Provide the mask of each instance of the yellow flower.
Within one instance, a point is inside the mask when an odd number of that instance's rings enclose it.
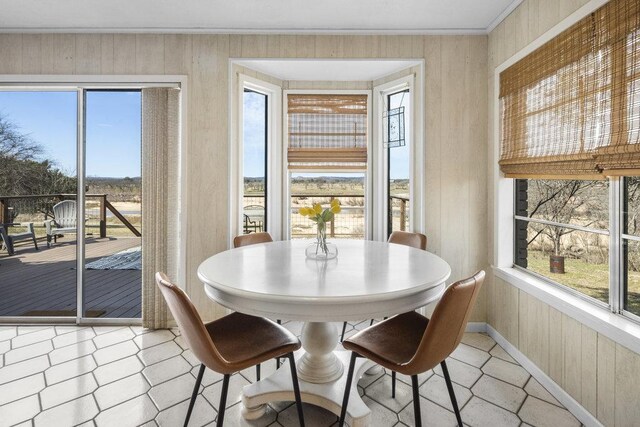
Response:
[[[305,207],[301,207],[299,210],[299,214],[303,216],[305,216],[309,215],[309,208]]]
[[[321,214],[323,210],[321,205],[318,203],[313,205],[313,210],[314,210],[316,214]]]
[[[331,200],[331,204],[332,208],[334,206],[340,206],[340,203],[338,199],[335,199]]]
[[[339,204],[336,204],[331,206],[331,213],[332,211],[335,215],[336,214],[341,212],[341,208]]]

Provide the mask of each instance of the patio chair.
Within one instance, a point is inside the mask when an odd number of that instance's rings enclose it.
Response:
[[[26,227],[26,231],[15,233],[10,234],[7,230],[6,225],[0,225],[0,237],[2,240],[4,248],[6,248],[9,256],[14,255],[14,243],[19,241],[28,240],[32,240],[36,250],[39,250],[35,234],[33,223],[29,222],[30,223],[21,223],[9,224],[12,226],[22,227]]]
[[[285,328],[265,318],[253,316],[236,312],[208,323],[204,324],[186,293],[169,281],[165,274],[158,272],[155,277],[157,284],[161,291],[185,341],[201,364],[183,426],[187,427],[199,390],[205,369],[208,368],[223,375],[223,380],[217,422],[218,427],[223,426],[230,375],[270,359],[281,356],[289,359],[292,382],[300,426],[304,427],[304,418],[301,398],[295,363],[294,352],[302,346],[299,339]]]
[[[243,230],[244,234],[263,232],[264,209],[264,206],[260,205],[249,205],[244,207],[243,220]]]
[[[243,222],[244,220],[243,226],[243,230],[245,234],[262,231],[261,230],[261,226],[254,221],[253,222],[247,214],[243,214]]]
[[[57,243],[57,237],[62,236],[65,234],[77,234],[76,201],[72,200],[64,200],[53,206],[54,219],[45,221],[45,225],[47,238],[47,247],[50,247],[52,240]]]
[[[365,357],[388,369],[410,376],[412,380],[414,413],[415,419],[414,426],[421,427],[420,401],[418,375],[440,365],[459,427],[463,426],[462,420],[453,387],[445,360],[458,346],[463,336],[469,318],[485,276],[484,271],[480,271],[471,277],[457,282],[447,288],[429,319],[413,311],[395,316],[374,325],[345,340],[342,344],[346,350],[352,351],[339,423],[340,427],[344,425],[356,358]]]

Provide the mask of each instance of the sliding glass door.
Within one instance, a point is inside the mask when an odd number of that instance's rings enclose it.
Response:
[[[141,240],[142,236],[141,149],[141,90],[89,90],[80,88],[60,90],[33,87],[26,90],[0,89],[0,321],[18,317],[46,319],[65,318],[71,322],[84,318],[139,318],[141,313]]]

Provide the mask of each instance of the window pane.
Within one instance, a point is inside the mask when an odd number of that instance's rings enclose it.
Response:
[[[141,318],[142,280],[142,210],[141,127],[142,93],[138,90],[88,90],[85,97],[86,142],[85,216],[86,220],[84,291],[84,317],[125,318]]]
[[[243,119],[243,163],[244,177],[243,218],[243,234],[265,231],[266,219],[266,172],[267,150],[267,95],[245,89],[244,94]]]
[[[608,202],[608,181],[570,180],[517,180],[516,209],[516,215],[552,221],[557,223],[577,225],[597,229],[607,230],[609,213]]]
[[[609,304],[609,268],[608,247],[609,237],[605,235],[580,231],[517,220],[516,225],[516,264],[550,279],[557,283],[568,287],[605,303]]]
[[[401,92],[388,96],[388,109],[393,109],[404,107],[404,120],[405,138],[404,145],[392,146],[388,147],[388,176],[389,180],[388,185],[389,198],[388,227],[388,235],[393,231],[400,230],[410,230],[409,206],[410,202],[410,127],[409,118],[411,117],[410,104],[410,92],[406,90]]]
[[[76,316],[77,239],[76,212],[77,171],[76,166],[77,134],[77,91],[0,91],[0,316]]]
[[[624,248],[624,309],[636,315],[640,315],[640,242],[628,239],[623,239]],[[640,224],[638,223],[640,212],[640,177],[625,177],[624,218],[624,232],[629,235],[640,236]]]
[[[636,241],[624,240],[625,264],[625,278],[624,301],[624,309],[636,315],[640,316],[640,242]]]
[[[640,236],[640,177],[627,177],[625,180],[625,200],[624,219],[625,233],[637,236]]]
[[[342,211],[335,215],[333,223],[327,226],[327,236],[338,238],[356,238],[363,239],[365,234],[365,173],[341,173],[323,172],[321,173],[297,173],[291,175],[291,215],[290,222],[292,238],[310,238],[316,236],[316,224],[308,218],[299,214],[299,208],[304,207],[309,207],[316,203],[320,203],[324,207],[328,207],[332,199],[340,200]]]

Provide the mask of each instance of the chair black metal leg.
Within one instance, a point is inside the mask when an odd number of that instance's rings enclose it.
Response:
[[[221,394],[217,421],[216,426],[221,427],[223,426],[226,403],[229,384],[230,376],[229,374],[225,374],[224,376]]]
[[[276,358],[276,368],[279,369],[280,367],[280,358],[278,358],[280,357]],[[282,323],[281,319],[276,319],[277,324],[281,325]]]
[[[343,427],[344,426],[349,398],[351,385],[353,377],[357,355],[355,352],[352,352],[350,362],[345,389],[339,422],[339,427]]]
[[[300,392],[296,366],[295,363],[295,358],[293,353],[289,353],[287,357],[289,359],[293,385],[299,419],[300,426],[303,427],[305,426],[304,419],[301,396]]]
[[[394,371],[392,371],[392,398],[395,398],[396,386],[396,372]]]
[[[344,339],[345,334],[347,326],[347,322],[343,322],[342,332],[341,334],[340,341],[341,343]]]
[[[412,378],[413,398],[413,402],[415,418],[415,427],[422,427],[421,421],[420,400],[419,391],[418,376],[413,374]]]
[[[449,374],[447,366],[445,361],[441,361],[441,366],[451,401],[457,420],[459,427],[462,427],[463,425],[457,401],[451,380]]]
[[[260,381],[261,377],[261,364],[257,364],[256,367],[256,381]]]
[[[196,382],[193,390],[192,395],[188,409],[184,424],[184,427],[187,427],[199,390],[204,373],[206,368],[204,364],[201,364],[196,380]]]

